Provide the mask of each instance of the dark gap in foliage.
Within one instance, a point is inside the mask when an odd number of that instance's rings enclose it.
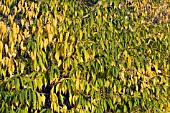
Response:
[[[75,107],[75,105],[71,105],[69,101],[69,92],[68,90],[66,94],[61,93],[62,96],[64,96],[64,103],[67,107],[68,109],[69,110],[74,107]],[[59,100],[59,105],[62,106],[63,106],[63,105],[60,99]],[[59,97],[59,93],[55,94]]]
[[[98,1],[96,0],[80,0],[80,3],[83,4],[88,5],[86,6],[91,7],[95,5]]]
[[[37,88],[37,92],[42,93],[44,94],[46,98],[45,101],[45,105],[46,106],[42,107],[47,109],[51,108],[50,93],[51,88],[52,90],[53,85],[49,84],[46,85],[48,86],[43,85],[42,88],[42,90],[38,89]],[[71,105],[69,101],[69,91],[65,94],[61,93],[61,95],[59,92],[54,94],[58,95],[57,96],[59,100],[58,99],[59,102],[57,103],[61,106],[63,106],[64,103],[67,107],[69,111],[71,108],[75,107],[75,105]],[[64,102],[63,105],[59,97],[60,95],[64,96]]]
[[[46,99],[45,100],[45,106],[43,107],[47,108],[51,108],[50,94],[50,91],[52,87],[50,84],[47,84],[47,86],[43,85],[42,87],[42,91],[39,92],[46,94],[45,95]]]

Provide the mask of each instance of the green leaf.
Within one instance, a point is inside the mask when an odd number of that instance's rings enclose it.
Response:
[[[104,110],[107,110],[107,105],[106,100],[103,100],[104,108]]]
[[[25,107],[22,111],[22,113],[28,113],[28,107]]]
[[[26,104],[25,101],[26,103],[27,95],[27,91],[24,90],[23,89],[19,95],[20,95],[20,100],[21,104],[24,104],[22,105]]]
[[[132,108],[132,103],[130,99],[128,102],[128,104],[131,112]]]
[[[42,105],[41,97],[39,93],[36,93],[37,97],[37,109],[41,109],[41,103]]]
[[[15,84],[16,90],[19,90],[20,88],[20,84],[19,79],[16,78],[15,80]]]
[[[36,93],[32,92],[32,103],[33,109],[34,109],[38,108],[35,106],[37,106],[37,102]]]
[[[124,105],[124,110],[122,111],[127,112],[127,107],[128,106]]]
[[[156,86],[156,95],[159,95],[160,90],[159,86]]]
[[[40,77],[36,79],[37,84],[38,82],[37,86],[39,89],[40,90],[41,90],[43,85],[42,78],[43,77]]]
[[[37,88],[37,80],[36,78],[33,82],[33,89],[36,90]]]
[[[64,96],[61,94],[59,94],[59,99],[60,99],[62,104],[64,104]]]
[[[10,109],[10,113],[15,113],[14,110]]]
[[[102,108],[98,107],[96,110],[97,113],[103,113],[104,109],[103,111]]]
[[[67,82],[68,91],[71,92],[71,81],[69,79]]]
[[[138,92],[134,92],[134,97],[137,98],[138,98]]]
[[[47,113],[47,109],[43,109],[39,112],[42,113]]]
[[[109,106],[112,110],[114,108],[113,105],[113,104],[111,99],[108,99],[107,101],[109,105]]]
[[[25,67],[25,63],[22,62],[21,65],[21,70],[20,68],[22,74],[23,72]]]

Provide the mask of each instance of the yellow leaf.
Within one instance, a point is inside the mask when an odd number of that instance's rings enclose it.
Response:
[[[34,26],[32,26],[32,33],[36,31],[36,27]]]
[[[62,60],[59,60],[58,64],[58,68],[62,63]]]
[[[106,23],[107,21],[107,15],[105,15],[104,17],[103,15],[103,19]]]
[[[54,87],[52,87],[52,89],[50,91],[51,102],[55,102],[55,99],[54,94],[55,96],[54,91]]]
[[[72,21],[70,20],[68,20],[68,25],[71,25],[72,23]]]
[[[16,29],[17,31],[17,26],[15,22],[14,21],[12,30],[13,32],[13,36],[15,36],[17,32]]]
[[[49,42],[52,42],[53,36],[52,32],[51,34],[50,32],[48,35]]]
[[[47,32],[49,33],[50,31],[50,24],[47,24],[46,27]]]
[[[26,37],[27,37],[29,33],[28,32],[26,28],[23,33],[25,38]]]
[[[57,61],[58,63],[59,61],[60,52],[58,51],[56,51],[55,58]]]
[[[36,59],[36,51],[32,52],[31,53],[31,59],[34,60]]]
[[[42,67],[43,72],[46,72],[47,70],[42,62],[41,64],[40,62],[41,69]]]
[[[105,81],[105,87],[109,87],[110,83],[109,81]]]
[[[43,46],[44,44],[44,49],[46,50],[48,43],[48,39],[45,39],[44,42]]]
[[[103,7],[106,8],[108,7],[108,3],[106,2],[105,1]]]
[[[20,45],[21,49],[21,50],[25,51],[26,49],[27,48],[23,46],[23,40]]]
[[[45,103],[45,99],[46,100],[44,95],[41,96],[42,105],[46,104]]]
[[[17,25],[16,28],[16,32],[18,35],[19,31],[19,25]]]
[[[2,53],[3,47],[3,43],[4,42],[0,41],[0,53]]]
[[[24,72],[25,64],[25,63],[21,63],[21,68],[20,66],[21,70],[21,74],[22,73]]]
[[[111,66],[116,66],[116,63],[113,61],[111,61]]]
[[[157,75],[158,73],[158,62],[155,62],[155,68]]]
[[[60,26],[59,25],[58,31],[61,32],[62,31],[62,27]]]
[[[66,40],[64,43],[64,57],[66,57],[68,46],[68,44]]]
[[[56,92],[56,93],[60,91],[61,86],[60,83],[58,83],[55,88]]]
[[[143,5],[145,6],[147,4],[147,0],[142,0]]]
[[[119,103],[121,102],[121,98],[119,96],[117,99],[118,104]]]
[[[148,65],[146,65],[146,72],[148,76],[152,76],[152,74],[151,67]]]
[[[15,16],[10,16],[12,15],[8,16],[11,23],[13,23],[14,17]]]
[[[64,41],[63,40],[63,33],[60,33],[59,43],[60,42]]]
[[[81,29],[80,31],[80,40],[82,40],[83,35],[83,31]]]
[[[0,29],[2,33],[5,33],[7,30],[7,28],[4,22],[0,22]]]
[[[11,51],[13,54],[14,50],[14,42],[12,40],[11,45]]]
[[[113,97],[113,102],[115,105],[116,101],[116,97]]]
[[[20,44],[20,43],[22,39],[20,34],[18,34],[17,38],[19,39],[17,40],[19,44]]]
[[[57,26],[57,19],[54,18],[53,21],[53,25],[54,27]]]
[[[15,5],[14,7],[14,15],[16,15],[17,11],[17,7]]]
[[[114,92],[115,94],[117,90],[116,89],[116,85],[114,83]]]
[[[75,37],[72,35],[70,38],[70,40],[72,44],[75,43]]]
[[[21,25],[24,26],[25,22],[25,20],[23,19],[21,19]]]
[[[100,43],[104,51],[105,47],[103,40],[100,40]]]
[[[2,60],[2,55],[3,45],[2,41],[0,41],[0,63]]]
[[[80,90],[83,91],[85,90],[85,83],[83,81],[80,85]]]
[[[73,44],[71,44],[69,48],[69,51],[67,55],[69,56],[67,57],[71,57],[71,56],[73,52],[72,53],[73,48]]]
[[[91,89],[90,86],[90,84],[87,84],[86,93],[88,94]]]
[[[71,105],[73,101],[73,100],[72,96],[73,95],[69,94],[69,101]]]
[[[9,45],[5,44],[5,52],[8,53],[8,46]]]
[[[34,2],[32,2],[30,8],[33,9],[34,7]]]
[[[54,111],[58,111],[58,107],[59,107],[57,104],[57,102],[52,102]],[[55,96],[56,98],[56,95]]]
[[[99,8],[98,10],[98,15],[101,16],[102,14]]]
[[[131,58],[132,57],[128,56],[128,67],[131,67]]]
[[[77,79],[76,82],[76,90],[79,90],[79,79]]]
[[[92,104],[91,110],[92,112],[93,113],[95,112],[96,107]]]
[[[126,50],[123,52],[123,53],[126,58],[128,54]]]
[[[138,80],[137,76],[134,76],[134,83],[137,84]]]

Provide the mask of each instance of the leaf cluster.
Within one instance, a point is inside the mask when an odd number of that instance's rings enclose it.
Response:
[[[0,3],[0,90],[0,112],[50,112],[100,112],[166,112],[170,112],[170,85],[170,48],[169,21],[170,11],[169,2],[165,0],[163,1],[141,0],[143,1],[129,0],[124,1],[114,0],[91,1],[83,0],[78,1],[74,0],[18,0],[2,0]]]

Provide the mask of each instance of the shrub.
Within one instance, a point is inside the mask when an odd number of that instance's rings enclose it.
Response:
[[[168,1],[160,1],[154,2],[149,0],[139,1],[92,1],[46,0],[23,0],[19,1],[13,0],[0,1],[0,92],[0,111],[5,112],[93,112],[169,112],[170,104],[169,95],[170,97],[169,62],[170,41],[169,34],[169,14],[170,9]]]

